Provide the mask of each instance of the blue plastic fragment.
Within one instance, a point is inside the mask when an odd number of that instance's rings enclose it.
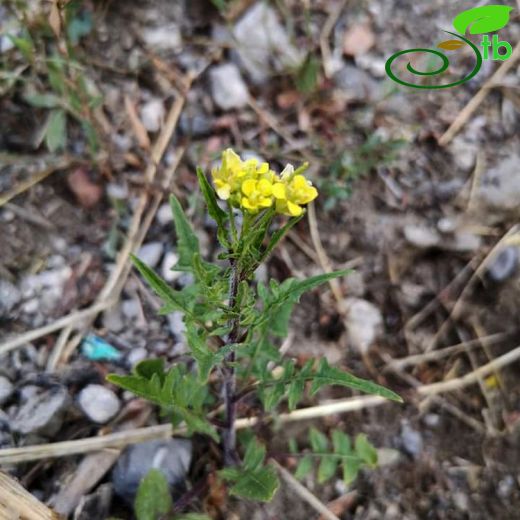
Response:
[[[81,351],[84,356],[91,361],[119,361],[123,356],[117,349],[103,339],[90,333],[82,342],[81,347]]]

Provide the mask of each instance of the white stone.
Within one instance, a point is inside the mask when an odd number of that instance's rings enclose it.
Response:
[[[367,353],[382,331],[383,325],[383,318],[379,309],[369,301],[357,298],[346,298],[344,301],[344,307],[346,310],[346,324],[348,337],[351,345],[363,354]]]
[[[173,221],[173,217],[171,208],[169,204],[165,203],[160,206],[156,214],[157,221],[163,226],[172,222]]]
[[[120,402],[117,396],[109,389],[101,385],[91,384],[81,390],[78,397],[78,403],[85,415],[92,421],[99,424],[104,424],[117,415],[120,409]]]
[[[236,46],[241,62],[253,81],[257,83],[265,82],[274,71],[281,71],[300,66],[304,58],[304,54],[292,44],[286,31],[279,20],[276,11],[264,2],[258,2],[249,9],[236,24],[233,31]]]
[[[165,51],[179,50],[182,45],[182,38],[179,27],[174,24],[171,24],[159,27],[150,27],[143,30],[142,35],[145,43],[150,49]]]
[[[210,77],[212,97],[216,104],[223,110],[227,110],[241,108],[247,105],[249,95],[247,87],[243,79],[237,66],[231,63],[221,64],[210,69]]]
[[[177,263],[180,257],[174,252],[169,250],[164,256],[163,261],[161,267],[161,274],[164,279],[169,282],[173,282],[182,275],[182,272],[176,271],[172,271],[172,269]]]
[[[146,130],[150,132],[155,132],[159,131],[162,125],[165,115],[165,110],[164,105],[162,100],[158,99],[152,99],[141,106],[140,113],[141,121]]]
[[[436,230],[426,226],[412,225],[406,225],[403,231],[405,237],[408,242],[416,247],[423,249],[427,249],[438,245],[442,239]]]
[[[163,251],[163,244],[160,242],[149,242],[151,243],[144,244],[139,250],[137,257],[142,261],[148,266],[154,269],[158,264],[161,258]]]

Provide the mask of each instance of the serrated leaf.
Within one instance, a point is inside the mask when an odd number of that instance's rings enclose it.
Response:
[[[270,501],[273,497],[279,485],[278,478],[276,472],[272,466],[267,465],[254,471],[248,471],[238,470],[234,475],[233,479],[236,483],[230,488],[230,493],[243,498],[251,500],[266,502]],[[219,473],[224,479],[228,479],[231,474],[228,468]]]
[[[265,458],[266,452],[265,446],[261,444],[254,438],[248,443],[244,457],[244,469],[247,471],[254,471],[258,469],[263,463]]]
[[[63,149],[65,147],[67,139],[66,130],[66,115],[63,109],[57,109],[50,112],[45,134],[45,142],[48,149],[52,154],[59,149]]]
[[[338,459],[332,455],[323,455],[319,464],[317,478],[319,483],[321,484],[327,481],[333,477],[336,471],[337,467]]]
[[[357,455],[368,465],[372,467],[376,467],[378,458],[377,451],[374,447],[368,440],[367,436],[364,434],[357,434],[355,441],[355,450]]]
[[[63,104],[60,98],[53,94],[49,93],[47,94],[28,94],[24,96],[24,100],[29,104],[35,107],[42,108],[54,108],[59,107]]]
[[[359,473],[361,462],[359,459],[344,460],[342,464],[343,476],[343,481],[348,485],[352,483],[357,477]]]
[[[441,49],[450,51],[452,50],[456,50],[466,45],[466,43],[460,40],[448,40],[441,42],[436,46]]]
[[[325,434],[324,434],[315,428],[313,426],[309,431],[309,439],[313,452],[319,453],[323,453],[327,452],[328,446],[328,440]]]
[[[164,404],[159,399],[160,381],[158,380],[159,385],[153,382],[140,376],[130,375],[108,374],[107,379],[108,381],[122,388],[131,392],[140,397],[150,400],[159,404]]]
[[[453,25],[459,33],[464,34],[469,30],[469,34],[481,34],[495,32],[506,26],[510,18],[510,13],[513,8],[508,6],[498,5],[487,5],[473,8],[462,12],[457,15],[453,21]]]
[[[403,402],[402,398],[394,392],[384,387],[373,382],[355,376],[340,369],[330,366],[325,358],[321,358],[317,372],[314,374],[310,392],[313,396],[322,386],[329,385],[344,386],[366,393],[374,395],[378,395],[387,399],[398,402]]]
[[[208,435],[210,437],[216,442],[218,443],[220,439],[218,434],[216,428],[212,425],[204,418],[196,415],[185,409],[177,410],[181,415],[185,422],[188,428],[193,431]]]
[[[288,406],[290,411],[294,410],[302,398],[305,388],[305,381],[302,379],[296,379],[289,384],[288,395]]]
[[[169,286],[166,281],[161,278],[156,272],[135,256],[131,254],[131,259],[135,266],[148,283],[154,292],[160,297],[167,308],[169,313],[178,310],[183,312],[188,315],[192,314],[182,293]]]
[[[177,252],[179,256],[179,260],[174,269],[181,271],[191,271],[192,261],[193,255],[200,254],[198,239],[193,230],[186,216],[178,199],[172,194],[170,197],[170,204],[172,211],[177,238]]]
[[[306,477],[312,470],[314,466],[314,461],[312,456],[306,454],[299,462],[295,472],[295,478],[300,479],[300,480]]]
[[[133,370],[136,375],[143,377],[147,379],[151,379],[156,373],[162,381],[163,380],[165,371],[164,362],[164,358],[154,358],[152,359],[147,359],[143,360],[136,364]]]
[[[352,454],[352,446],[351,441],[349,436],[342,432],[338,430],[332,430],[332,440],[333,444],[334,452],[341,455],[347,455],[347,456]]]
[[[209,183],[205,174],[200,168],[197,168],[197,175],[200,187],[208,208],[209,215],[215,220],[219,228],[223,228],[228,215],[224,210],[222,210],[218,204],[214,189],[212,187]]]
[[[200,336],[197,331],[194,324],[189,319],[186,323],[186,339],[192,355],[195,360],[196,360],[199,374],[199,378],[201,382],[206,382],[215,363],[214,355],[210,350],[207,344],[207,340]]]
[[[164,515],[168,513],[171,509],[173,504],[167,480],[163,473],[156,469],[152,469],[147,474],[140,482],[135,501],[134,508],[137,520],[158,520]]]

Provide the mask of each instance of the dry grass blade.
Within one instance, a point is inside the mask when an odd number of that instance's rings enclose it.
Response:
[[[9,476],[0,471],[0,518],[3,520],[59,520],[61,517],[47,507],[38,500],[30,493],[24,489],[21,485]]]
[[[41,171],[15,186],[10,190],[3,194],[0,194],[0,207],[1,207],[15,197],[26,191],[43,180],[47,177],[56,172],[67,168],[75,161],[71,158],[64,158],[50,165]]]
[[[277,469],[282,478],[296,494],[322,515],[322,518],[329,520],[340,520],[336,515],[331,512],[323,502],[322,502],[312,493],[296,479],[293,475],[277,462],[271,458],[271,462]]]
[[[0,449],[0,465],[12,464],[51,458],[67,456],[96,451],[108,448],[122,448],[128,445],[148,440],[169,438],[173,435],[184,435],[187,431],[181,428],[174,430],[170,424],[161,425],[118,432],[96,437],[16,448]],[[277,417],[278,422],[285,423],[322,417],[337,414],[358,411],[368,407],[381,405],[389,401],[377,396],[363,396],[341,400],[307,408],[300,409]],[[252,427],[260,421],[256,417],[237,419],[236,428],[241,429]]]
[[[421,395],[430,395],[457,390],[468,386],[477,383],[480,378],[484,378],[501,369],[508,365],[513,363],[520,359],[520,346],[512,350],[488,363],[469,373],[464,376],[445,381],[430,384],[419,387],[416,391]]]

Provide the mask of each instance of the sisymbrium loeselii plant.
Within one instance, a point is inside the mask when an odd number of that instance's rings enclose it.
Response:
[[[302,294],[334,278],[346,275],[347,271],[322,274],[305,279],[289,278],[280,283],[272,278],[268,284],[254,281],[254,273],[272,252],[283,237],[305,214],[305,205],[317,198],[319,192],[304,175],[307,164],[295,169],[288,164],[279,175],[268,164],[254,159],[242,160],[232,149],[223,152],[221,164],[212,171],[213,187],[202,170],[197,170],[198,181],[210,216],[215,220],[222,252],[214,264],[201,257],[198,240],[177,198],[172,195],[170,199],[177,239],[178,262],[173,270],[190,272],[192,284],[178,290],[169,285],[139,259],[133,258],[135,266],[163,302],[161,315],[179,311],[184,315],[187,345],[193,360],[166,367],[163,359],[147,359],[136,365],[131,375],[109,375],[110,381],[159,405],[177,427],[183,424],[188,435],[200,434],[221,450],[219,478],[229,484],[229,493],[252,500],[270,501],[279,485],[275,470],[266,460],[266,450],[251,431],[236,439],[237,404],[244,410],[249,404],[260,416],[273,416],[280,404],[292,412],[307,393],[312,396],[325,385],[337,385],[399,401],[400,397],[390,390],[329,365],[325,358],[309,360],[302,365],[280,352],[277,343],[287,336],[290,313]],[[327,436],[316,430],[310,430],[310,452],[304,453],[296,473],[301,478],[312,469],[315,460],[320,460],[317,479],[321,482],[335,475],[338,465],[342,465],[345,480],[351,482],[362,464],[374,465],[377,460],[375,450],[361,434],[353,445],[347,435],[338,431],[332,432],[331,452]],[[143,480],[136,502],[137,518],[172,518],[174,508],[160,473],[154,470]],[[160,500],[155,498],[161,488],[168,496]],[[294,442],[289,447],[292,453],[299,451]]]

